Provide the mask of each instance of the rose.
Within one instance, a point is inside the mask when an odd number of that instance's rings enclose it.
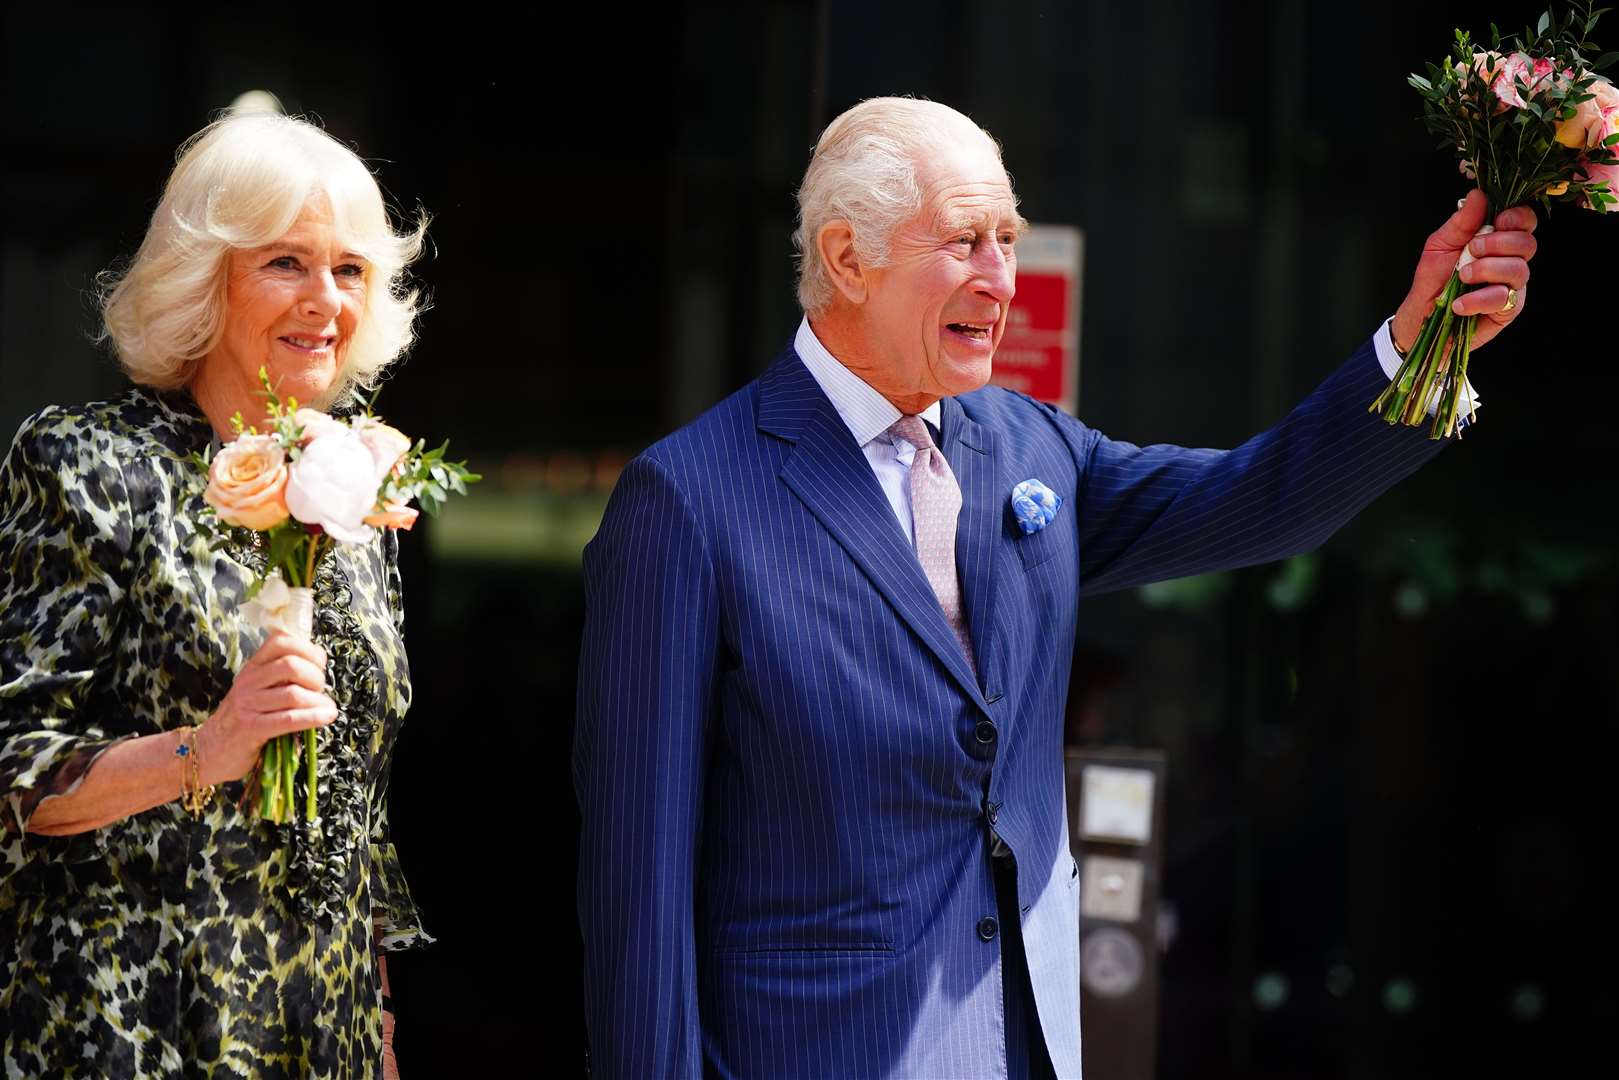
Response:
[[[1569,148],[1583,148],[1587,146],[1588,130],[1594,124],[1602,124],[1600,115],[1595,115],[1594,100],[1580,103],[1572,117],[1560,122],[1554,136],[1557,142]]]
[[[1604,165],[1587,162],[1581,162],[1581,167],[1586,174],[1589,181],[1593,183],[1605,182],[1610,194],[1619,195],[1619,165]],[[1619,204],[1606,203],[1591,208],[1606,212],[1612,212],[1619,208]]]
[[[1475,72],[1482,81],[1489,82],[1492,72],[1498,69],[1502,59],[1498,52],[1475,51],[1471,67],[1464,63],[1459,62],[1454,65],[1458,80],[1465,85]]]
[[[289,511],[286,495],[289,479],[289,472],[284,451],[272,435],[242,434],[220,451],[211,464],[204,498],[226,524],[257,530],[267,530],[287,519]]]
[[[380,509],[366,516],[363,521],[368,525],[398,529],[410,530],[418,516],[419,511],[400,501],[390,501]]]
[[[1519,82],[1525,83],[1529,94],[1533,95],[1544,77],[1552,74],[1550,61],[1534,60],[1520,52],[1505,58],[1496,68],[1496,78],[1491,88],[1503,106],[1524,108],[1527,104],[1519,89]]]
[[[1619,130],[1619,89],[1600,79],[1589,88],[1592,98],[1579,104],[1573,117],[1560,123],[1555,138],[1563,145],[1575,149],[1600,146],[1610,135]]]
[[[293,517],[302,523],[319,526],[338,540],[350,542],[368,542],[373,535],[363,520],[375,507],[378,490],[371,453],[359,436],[346,425],[333,421],[331,426],[315,424],[316,433],[303,447],[297,460],[290,465],[285,501]]]
[[[1574,71],[1566,69],[1560,77],[1556,77],[1554,63],[1548,58],[1533,58],[1522,52],[1516,52],[1504,57],[1494,52],[1475,52],[1472,70],[1489,83],[1499,102],[1495,112],[1500,113],[1510,108],[1526,108],[1526,101],[1518,86],[1519,81],[1524,83],[1530,96],[1542,91],[1554,77],[1558,86],[1566,86],[1574,80]],[[1469,71],[1462,65],[1457,65],[1458,77],[1464,84],[1468,81]]]
[[[354,422],[354,428],[372,456],[378,485],[382,483],[411,447],[411,440],[396,429],[372,417],[359,417]]]
[[[1475,73],[1483,83],[1487,84],[1500,100],[1495,112],[1502,112],[1509,107],[1522,107],[1522,99],[1509,100],[1508,94],[1515,96],[1513,84],[1517,76],[1527,74],[1531,67],[1527,57],[1519,52],[1506,57],[1496,51],[1476,51],[1471,67],[1463,63],[1456,63],[1455,69],[1459,81],[1465,86]]]
[[[1463,87],[1467,86],[1475,74],[1479,77],[1480,81],[1490,85],[1493,81],[1491,76],[1499,70],[1502,58],[1498,52],[1475,52],[1472,65],[1461,62],[1454,63],[1454,70],[1457,80]],[[1464,114],[1470,114],[1474,111],[1470,100],[1466,100],[1461,103],[1460,107]],[[1495,111],[1499,113],[1505,111],[1506,105],[1497,104]]]

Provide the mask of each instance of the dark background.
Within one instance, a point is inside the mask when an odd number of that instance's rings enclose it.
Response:
[[[1522,25],[1534,5],[1241,3],[777,2],[729,8],[675,3],[650,16],[608,6],[545,16],[450,6],[419,14],[368,2],[294,9],[47,6],[0,15],[5,116],[0,121],[0,426],[6,434],[37,407],[116,393],[123,377],[90,342],[92,275],[135,250],[177,145],[245,89],[268,88],[368,157],[395,205],[436,215],[419,278],[436,303],[378,408],[403,429],[441,437],[489,478],[470,499],[405,541],[408,635],[418,696],[396,764],[391,817],[416,895],[440,943],[394,961],[400,1055],[408,1077],[573,1075],[584,1061],[573,881],[577,821],[568,766],[581,599],[577,560],[620,462],[759,372],[794,332],[790,197],[821,124],[865,96],[914,92],[961,107],[1000,138],[1027,217],[1086,230],[1080,416],[1118,438],[1229,447],[1268,424],[1365,339],[1401,300],[1419,245],[1466,189],[1450,158],[1433,151],[1403,76],[1444,53],[1454,26]],[[1611,792],[1619,702],[1619,588],[1612,552],[1613,259],[1619,223],[1565,208],[1543,223],[1529,310],[1472,368],[1484,405],[1477,429],[1311,556],[1276,566],[1083,601],[1073,734],[1086,744],[1161,747],[1170,753],[1165,886],[1179,929],[1164,955],[1160,1075],[1177,1078],[1552,1075],[1605,1050],[1616,1018]]]

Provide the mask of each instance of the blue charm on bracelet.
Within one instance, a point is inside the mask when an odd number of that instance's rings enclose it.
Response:
[[[187,728],[175,750],[175,755],[183,760],[183,773],[181,779],[181,805],[197,819],[206,811],[215,791],[214,785],[203,785],[200,776],[200,762],[196,747],[197,726]]]

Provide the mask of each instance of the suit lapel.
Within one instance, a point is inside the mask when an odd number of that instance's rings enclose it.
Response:
[[[993,432],[969,418],[955,398],[945,398],[942,403],[942,433],[945,455],[960,486],[963,500],[956,536],[956,561],[969,628],[983,685],[992,691],[1000,689],[1000,680],[991,676],[998,671],[994,622],[996,577],[994,567],[1004,512],[998,491],[998,463]]]
[[[789,352],[760,380],[759,428],[797,444],[782,468],[780,477],[839,543],[899,615],[980,707],[986,707],[982,694],[926,577],[863,453],[832,404],[796,355]]]

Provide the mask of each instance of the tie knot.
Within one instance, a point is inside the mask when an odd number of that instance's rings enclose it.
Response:
[[[918,449],[934,449],[935,444],[925,423],[919,415],[903,415],[900,419],[893,423],[887,430],[890,435],[904,440]]]

